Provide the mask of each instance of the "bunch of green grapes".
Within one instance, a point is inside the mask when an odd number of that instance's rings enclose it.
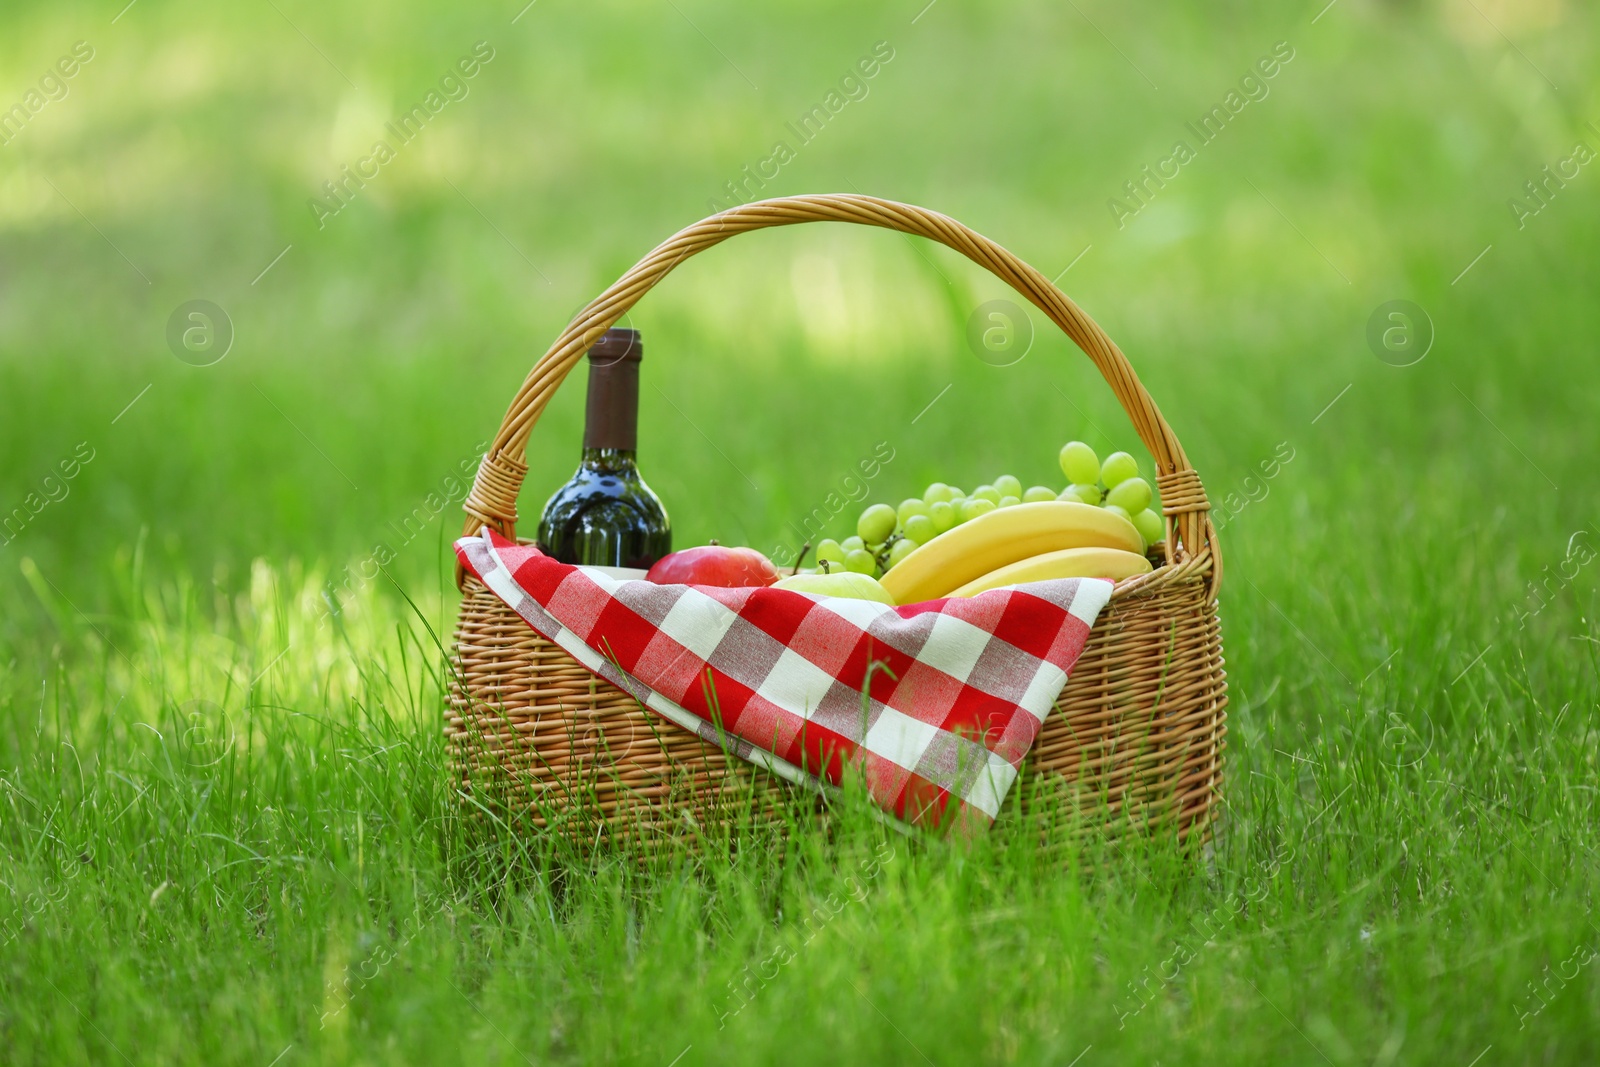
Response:
[[[841,541],[825,539],[819,543],[816,554],[820,565],[879,576],[916,548],[960,524],[995,508],[1020,502],[1022,491],[1019,480],[1006,474],[968,494],[961,489],[938,481],[927,487],[922,496],[904,499],[897,508],[881,502],[867,507],[857,519],[856,534]]]
[[[1163,539],[1165,531],[1162,515],[1154,508],[1154,494],[1149,482],[1139,475],[1137,460],[1127,452],[1115,452],[1102,463],[1092,447],[1081,441],[1073,441],[1064,446],[1059,455],[1060,466],[1069,483],[1057,498],[1103,507],[1128,519],[1139,532],[1147,548]]]
[[[870,505],[858,517],[855,534],[840,540],[825,538],[816,546],[819,567],[880,576],[920,546],[958,525],[998,508],[1044,501],[1073,500],[1113,510],[1130,520],[1148,545],[1160,540],[1164,532],[1161,516],[1150,510],[1153,494],[1148,482],[1138,476],[1137,462],[1127,452],[1114,453],[1102,465],[1091,447],[1079,441],[1063,447],[1059,461],[1071,484],[1060,492],[1043,485],[1024,488],[1018,478],[1006,473],[966,494],[965,490],[939,481],[929,485],[921,497],[906,498],[897,508],[883,502]]]

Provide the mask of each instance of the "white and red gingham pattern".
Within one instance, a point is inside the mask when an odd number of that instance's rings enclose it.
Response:
[[[908,823],[973,828],[991,824],[1113,588],[1099,579],[1060,579],[899,607],[769,588],[718,588],[615,579],[591,568],[570,567],[485,529],[483,536],[462,538],[455,546],[460,561],[536,630],[590,669],[662,716],[796,783],[838,785],[849,767],[859,766],[877,805]]]

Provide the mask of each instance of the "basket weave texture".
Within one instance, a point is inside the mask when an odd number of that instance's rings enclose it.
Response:
[[[1085,833],[1115,835],[1135,830],[1204,839],[1219,809],[1227,696],[1216,597],[1222,569],[1204,490],[1176,437],[1122,353],[1090,318],[1036,269],[953,219],[925,209],[861,195],[824,194],[755,202],[701,220],[657,247],[578,314],[530,372],[506,413],[465,502],[467,535],[487,525],[514,539],[528,436],[550,398],[589,347],[679,262],[740,232],[801,222],[832,221],[877,226],[941,242],[990,270],[1044,312],[1090,357],[1113,390],[1154,459],[1166,531],[1155,570],[1117,584],[1052,714],[1046,719],[995,831],[1026,818],[1053,845]],[[458,567],[463,602],[454,637],[454,669],[445,722],[452,768],[463,788],[484,791],[532,823],[575,838],[655,848],[720,825],[778,823],[790,786],[646,710],[535,632],[492,592]]]

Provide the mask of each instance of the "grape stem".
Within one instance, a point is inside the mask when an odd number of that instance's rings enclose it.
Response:
[[[811,543],[808,541],[803,545],[798,554],[794,565],[791,571],[791,577],[797,575],[803,563],[805,557],[811,548]]]

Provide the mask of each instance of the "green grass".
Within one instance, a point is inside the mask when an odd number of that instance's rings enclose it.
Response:
[[[531,10],[280,2],[252,12],[145,3],[30,5],[3,18],[0,110],[81,39],[96,55],[0,154],[0,516],[25,503],[82,441],[94,458],[0,550],[0,1054],[4,1062],[606,1062],[1203,1063],[1584,1064],[1600,1058],[1597,885],[1600,689],[1595,553],[1599,176],[1587,165],[1520,229],[1506,201],[1581,140],[1600,148],[1595,16],[1573,4],[1339,3],[1322,14],[1244,3],[1147,12],[1096,4],[904,7],[535,5]],[[1044,859],[1005,832],[967,846],[889,836],[846,801],[836,835],[636,867],[466,818],[444,769],[438,648],[455,606],[446,553],[458,512],[433,503],[493,429],[521,377],[572,311],[758,159],[880,39],[896,55],[766,192],[865,191],[947,211],[1056,276],[1064,287],[1124,346],[1218,503],[1254,498],[1225,524],[1222,612],[1231,691],[1225,815],[1210,853],[1185,860],[1164,841]],[[893,501],[934,480],[1049,479],[1062,440],[1133,448],[1133,431],[1089,365],[1040,315],[1028,357],[995,369],[965,350],[967,314],[1003,291],[946,250],[840,226],[747,235],[684,264],[631,314],[648,339],[642,461],[686,545],[713,537],[772,549],[881,440],[895,448],[874,492]],[[320,231],[305,201],[481,38],[497,50],[470,89]],[[1283,39],[1294,60],[1122,230],[1105,204]],[[582,391],[574,382],[532,435],[525,516],[575,463]],[[163,339],[172,308],[197,297],[223,305],[237,330],[232,352],[211,368],[179,363]],[[1438,338],[1415,367],[1388,367],[1366,348],[1368,315],[1391,298],[1426,307]],[[324,620],[322,592],[384,540],[419,617],[385,580],[357,585],[336,622]],[[1284,441],[1295,455],[1263,489],[1245,480]],[[439,516],[402,546],[393,526],[419,509]]]

